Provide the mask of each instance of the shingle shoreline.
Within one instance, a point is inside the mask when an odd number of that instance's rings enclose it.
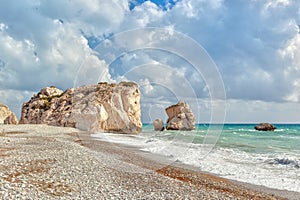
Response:
[[[273,195],[253,191],[233,182],[204,173],[186,169],[175,165],[166,165],[143,155],[134,149],[110,143],[92,140],[88,134],[72,128],[53,127],[44,125],[0,125],[0,199],[281,199]]]

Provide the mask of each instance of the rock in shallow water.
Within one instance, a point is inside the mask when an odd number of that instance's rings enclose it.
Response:
[[[260,131],[273,131],[277,128],[275,126],[269,123],[261,123],[255,126],[256,131],[257,130]]]
[[[167,108],[166,107],[166,112],[168,116],[168,119],[166,129],[169,130],[194,130],[195,128],[195,120],[194,115],[192,111],[189,107],[188,104],[183,101],[179,101],[178,103]]]
[[[142,128],[140,106],[140,93],[137,84],[130,82],[122,82],[118,84],[110,84],[102,82],[96,85],[90,85],[69,89],[64,92],[54,87],[48,87],[43,89],[37,94],[32,97],[30,101],[23,104],[20,123],[25,124],[45,124],[57,126],[62,126],[73,127],[92,132],[102,132],[133,133],[135,134],[140,133]]]
[[[163,131],[164,129],[164,125],[163,120],[159,119],[155,119],[157,120],[154,120],[153,124],[155,132],[156,131]]]

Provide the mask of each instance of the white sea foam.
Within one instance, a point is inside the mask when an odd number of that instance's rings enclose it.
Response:
[[[110,142],[131,145],[140,148],[141,150],[163,155],[171,159],[171,161],[179,161],[183,163],[195,166],[201,170],[217,174],[220,176],[231,179],[254,184],[267,186],[267,187],[285,190],[300,192],[300,157],[298,153],[263,153],[265,154],[249,153],[236,149],[217,147],[204,158],[203,153],[207,151],[205,150],[206,145],[200,144],[194,144],[186,141],[182,142],[180,141],[181,137],[170,140],[171,134],[165,131],[163,136],[154,132],[147,132],[137,136],[132,136],[117,134],[96,134],[92,136],[98,139]]]

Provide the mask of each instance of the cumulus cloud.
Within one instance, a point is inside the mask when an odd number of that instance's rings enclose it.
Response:
[[[50,31],[47,35],[43,36],[44,41],[42,44],[38,43],[34,40],[25,39],[19,40],[11,36],[5,31],[0,32],[1,60],[6,65],[1,68],[1,89],[37,90],[48,85],[57,85],[63,88],[71,87],[75,78],[78,77],[95,76],[95,72],[107,69],[107,67],[104,62],[98,59],[98,58],[89,47],[88,44],[87,39],[80,35],[79,31],[73,28],[72,25],[66,25],[58,24],[54,21],[51,22],[56,26],[54,30]],[[75,74],[79,68],[84,68],[88,74]],[[87,78],[85,82],[81,83],[90,83]],[[110,76],[106,76],[107,77],[108,81]],[[84,67],[81,63],[85,63]]]
[[[165,11],[154,3],[150,1],[147,1],[142,4],[138,6],[134,7],[128,15],[124,20],[124,22],[122,25],[121,29],[132,29],[137,28],[157,25],[157,23],[165,23],[162,21],[164,16],[166,13]]]
[[[217,65],[225,84],[226,94],[229,101],[238,102],[244,102],[251,107],[251,102],[271,102],[272,106],[286,105],[286,108],[300,101],[300,66],[300,43],[299,39],[300,7],[298,0],[254,0],[246,3],[242,1],[214,0],[209,1],[201,0],[197,1],[187,0],[169,0],[162,4],[157,1],[115,0],[77,0],[71,1],[63,0],[43,1],[39,0],[17,1],[13,0],[1,4],[0,11],[0,81],[1,99],[9,104],[12,95],[4,95],[5,90],[10,94],[14,93],[19,96],[13,105],[21,104],[24,99],[41,88],[50,85],[55,85],[63,89],[70,87],[102,81],[133,80],[143,85],[141,89],[145,95],[143,106],[148,105],[155,101],[167,104],[176,100],[172,94],[167,92],[167,88],[159,87],[157,83],[163,82],[172,91],[182,88],[177,95],[188,98],[194,95],[184,91],[191,87],[196,97],[202,99],[209,98],[212,88],[207,85],[213,85],[213,79],[207,76],[210,71],[203,68],[203,74],[197,74],[189,63],[173,51],[165,52],[161,49],[143,50],[133,48],[143,46],[156,47],[155,42],[159,42],[164,46],[171,48],[183,41],[175,35],[176,31],[182,32],[204,47]],[[122,32],[144,27],[156,27],[165,28],[165,34],[150,34],[146,35],[141,32],[126,38],[119,38],[119,42],[111,39]],[[124,45],[112,54],[105,54],[110,45]],[[236,112],[233,105],[242,105],[243,103],[232,103],[230,112]],[[196,53],[191,49],[183,49],[188,54]],[[208,113],[210,108],[201,103]],[[101,51],[99,46],[107,46]]]
[[[71,1],[61,0],[54,0],[52,1],[42,1],[37,8],[40,10],[41,14],[52,19],[60,19],[64,22],[71,23],[82,30],[89,35],[100,35],[104,33],[113,31],[122,23],[125,15],[128,11],[128,0],[113,0],[115,1],[107,0],[75,0]]]
[[[206,49],[216,63],[219,68],[225,83],[228,98],[253,100],[284,101],[284,96],[291,92],[293,85],[290,79],[286,79],[283,75],[283,70],[288,64],[287,60],[282,58],[279,51],[286,45],[288,41],[300,34],[295,28],[299,22],[299,4],[295,1],[254,1],[247,3],[239,1],[223,1],[219,0],[207,2],[203,1],[194,1],[182,0],[167,14],[169,22],[174,24],[175,29],[187,34],[193,38]]]
[[[285,47],[281,50],[278,52],[281,54],[282,58],[286,60],[286,67],[283,72],[283,74],[286,80],[290,80],[292,85],[292,90],[284,98],[288,101],[295,102],[299,102],[300,100],[300,34],[295,35],[292,39],[291,39],[287,42]],[[299,26],[298,29],[299,31]]]
[[[95,52],[88,46],[88,41],[83,32],[90,34],[94,32],[103,33],[110,27],[117,26],[122,18],[122,13],[125,13],[127,8],[124,1],[115,2],[107,1],[102,4],[98,1],[90,2],[86,5],[86,1],[56,1],[24,1],[20,2],[16,1],[4,2],[0,9],[0,77],[1,101],[13,107],[20,108],[28,93],[32,94],[49,85],[54,85],[62,89],[66,89],[75,86],[94,83],[98,80],[101,81],[111,81],[107,65],[104,61],[99,59]],[[5,90],[9,94],[13,93],[17,96],[24,96],[24,98],[18,98],[10,101],[6,98],[13,98],[13,95],[3,96]],[[108,15],[109,9],[114,9],[118,13]],[[106,12],[99,12],[101,7]],[[95,12],[100,14],[95,16]]]
[[[25,91],[27,90],[22,91],[18,90],[10,90],[12,89],[6,90],[1,90],[0,88],[0,93],[1,103],[5,103],[4,104],[9,106],[12,111],[19,117],[20,117],[21,113],[21,106],[22,102],[28,101],[32,96],[35,93],[31,91]]]

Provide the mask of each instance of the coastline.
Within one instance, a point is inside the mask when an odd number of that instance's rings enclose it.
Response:
[[[101,199],[110,198],[122,199],[127,198],[143,199],[152,198],[161,199],[170,198],[185,199],[259,199],[296,199],[299,193],[272,189],[260,186],[225,179],[209,173],[200,171],[193,167],[176,162],[167,166],[164,157],[141,151],[135,148],[123,145],[95,140],[88,133],[70,128],[53,127],[44,125],[0,125],[0,155],[1,159],[0,166],[1,183],[0,195],[7,198],[16,198],[20,197],[54,199],[58,197],[66,199],[87,198],[97,198]]]
[[[197,187],[204,187],[223,192],[225,194],[229,194],[234,196],[234,198],[241,199],[274,199],[284,199],[299,200],[300,193],[292,191],[269,188],[265,186],[248,183],[224,178],[220,177],[216,174],[200,170],[196,167],[179,162],[174,162],[170,163],[165,156],[139,150],[137,147],[130,146],[122,144],[112,143],[91,138],[88,136],[81,135],[80,138],[86,138],[79,144],[99,152],[99,146],[112,146],[123,151],[113,151],[113,153],[117,153],[124,160],[147,169],[153,170],[160,174],[194,185]],[[131,155],[135,155],[135,157],[129,156]]]

